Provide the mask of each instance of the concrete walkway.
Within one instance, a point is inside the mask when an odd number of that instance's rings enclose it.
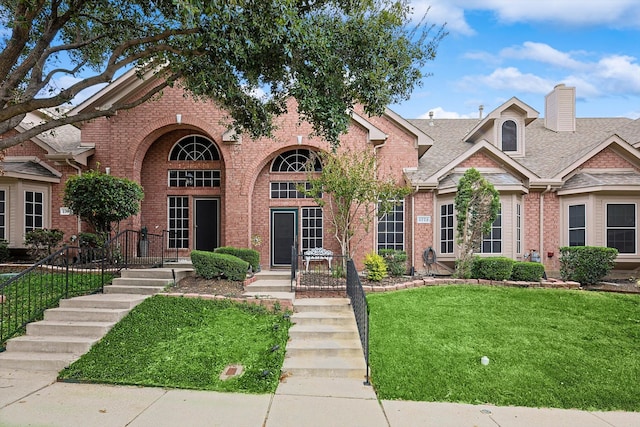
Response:
[[[155,388],[59,383],[55,381],[55,374],[0,370],[0,427],[47,426],[73,427],[212,426],[254,427],[377,426],[408,427],[416,426],[459,427],[635,427],[640,426],[640,413],[604,412],[457,404],[392,401],[377,401],[373,390],[358,380],[322,379],[287,381],[281,384],[275,394],[255,395]]]

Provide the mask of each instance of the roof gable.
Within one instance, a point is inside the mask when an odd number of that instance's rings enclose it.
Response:
[[[494,122],[502,117],[503,113],[507,111],[512,111],[523,117],[525,126],[538,117],[539,113],[534,109],[515,97],[513,97],[492,111],[464,136],[464,141],[469,142],[474,142],[494,126]]]

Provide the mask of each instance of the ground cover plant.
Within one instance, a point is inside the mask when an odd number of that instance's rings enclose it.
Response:
[[[290,323],[286,314],[280,311],[270,311],[260,306],[223,300],[212,300],[153,296],[137,306],[85,355],[61,372],[60,377],[66,380],[221,391],[230,392],[265,393],[274,392],[278,384]],[[218,378],[225,367],[231,364],[242,364],[245,372],[240,376],[223,381]]]
[[[22,334],[26,323],[42,319],[44,309],[56,307],[61,299],[82,295],[94,293],[101,289],[103,277],[101,272],[91,273],[80,273],[73,271],[68,274],[64,271],[58,272],[35,270],[10,283],[0,283],[0,293],[5,299],[4,303],[0,304],[0,347],[2,347],[9,338]],[[109,283],[114,276],[109,273],[104,273],[104,283]]]
[[[390,293],[369,295],[370,319],[370,358],[373,383],[380,399],[480,403],[535,407],[577,408],[588,410],[611,410],[640,411],[640,297],[633,295],[578,291],[452,285],[420,288]],[[482,356],[489,357],[489,364],[485,366],[480,361]]]

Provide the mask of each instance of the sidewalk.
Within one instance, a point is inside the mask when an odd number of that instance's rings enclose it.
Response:
[[[275,394],[254,395],[154,388],[61,383],[55,382],[55,374],[0,370],[0,427],[51,426],[69,427],[216,426],[250,427],[379,426],[404,427],[420,426],[450,427],[557,427],[640,427],[640,413],[608,412],[589,412],[573,410],[500,407],[485,405],[391,401],[378,402],[371,387],[365,386],[358,380],[309,380],[289,378],[279,386]]]

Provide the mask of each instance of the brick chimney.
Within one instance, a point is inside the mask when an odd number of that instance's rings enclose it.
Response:
[[[554,87],[552,92],[545,96],[545,127],[556,132],[575,132],[576,128],[575,111],[575,87],[567,87],[563,84],[559,84]]]

